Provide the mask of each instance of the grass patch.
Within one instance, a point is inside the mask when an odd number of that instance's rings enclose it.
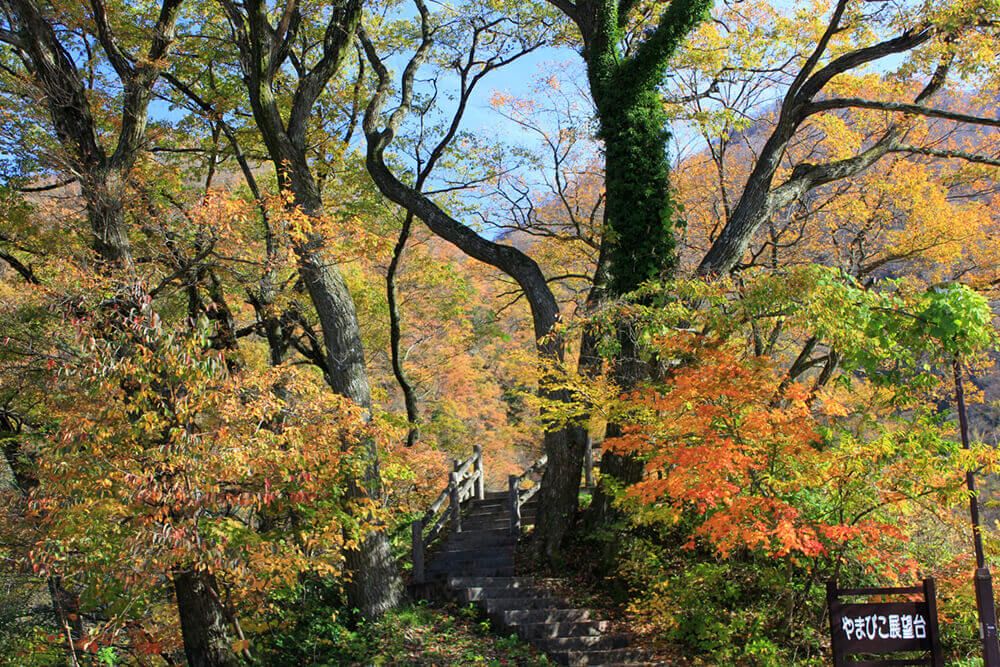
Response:
[[[482,620],[479,611],[473,606],[462,608],[453,605],[434,607],[426,603],[414,603],[397,610],[368,629],[378,649],[367,660],[376,664],[411,665],[501,665],[546,666],[554,664],[541,653],[514,635],[503,637],[493,634],[488,621]]]
[[[553,665],[545,656],[515,635],[504,637],[494,634],[489,623],[473,605],[438,604],[425,601],[407,602],[377,621],[350,627],[340,621],[343,611],[312,590],[288,609],[280,625],[260,634],[251,642],[255,655],[255,664],[266,665],[278,664],[322,666],[367,665],[465,665],[542,667]]]

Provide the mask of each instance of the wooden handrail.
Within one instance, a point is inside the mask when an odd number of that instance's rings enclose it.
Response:
[[[547,465],[548,460],[547,455],[543,455],[530,466],[520,475],[510,475],[508,481],[508,500],[511,516],[511,535],[519,535],[521,524],[520,507],[538,493],[540,487],[539,482],[526,489],[520,488],[523,481],[533,474],[542,472]],[[584,461],[584,482],[587,487],[593,486],[593,463],[595,454],[599,454],[601,450],[600,446],[594,444],[588,433]]]
[[[449,486],[444,489],[435,501],[424,515],[424,519],[425,523],[429,522],[433,517],[441,508],[448,499],[450,494],[450,483]]]
[[[474,462],[475,454],[473,456],[458,465],[458,466],[454,471],[463,477],[471,470],[473,470],[475,466]]]
[[[424,568],[426,547],[441,534],[446,524],[451,520],[453,532],[461,532],[461,503],[473,497],[483,499],[485,488],[481,446],[476,444],[472,455],[464,461],[454,460],[449,477],[449,483],[426,512],[411,523],[411,532],[413,571],[413,579],[415,583],[423,583],[425,576]],[[442,511],[447,503],[449,511]],[[431,530],[424,533],[429,525]]]
[[[515,536],[520,534],[521,528],[521,506],[537,492],[540,484],[535,484],[531,488],[523,490],[520,487],[522,482],[531,475],[544,470],[548,460],[547,455],[543,455],[530,466],[520,475],[510,475],[508,479],[508,501],[511,519],[510,526],[510,534]]]
[[[519,484],[530,475],[536,472],[539,472],[543,470],[547,464],[547,455],[543,455],[528,468],[519,476],[517,478],[518,484]]]

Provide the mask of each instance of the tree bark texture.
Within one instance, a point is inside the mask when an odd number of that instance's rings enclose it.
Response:
[[[232,649],[232,643],[227,630],[225,613],[220,602],[214,577],[203,571],[178,570],[173,571],[174,587],[182,632],[184,649],[189,667],[237,667],[242,663]]]

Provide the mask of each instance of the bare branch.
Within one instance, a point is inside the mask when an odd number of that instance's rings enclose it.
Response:
[[[833,98],[811,103],[805,108],[804,115],[809,115],[829,110],[851,108],[861,108],[916,115],[943,119],[958,122],[994,127],[1000,127],[1000,119],[990,118],[955,112],[943,109],[935,109],[917,104],[897,102],[888,102],[855,98]]]
[[[928,147],[916,146],[908,144],[899,143],[890,148],[890,152],[896,152],[918,154],[948,159],[950,158],[959,159],[974,163],[1000,167],[1000,158],[997,158],[956,150],[937,149]]]

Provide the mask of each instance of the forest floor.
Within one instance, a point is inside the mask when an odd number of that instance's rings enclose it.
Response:
[[[360,630],[361,640],[366,645],[365,656],[355,664],[396,665],[463,665],[543,667],[555,665],[541,653],[516,636],[504,637],[495,635],[474,606],[462,607],[455,604],[441,605],[421,601],[404,605],[375,624]]]

